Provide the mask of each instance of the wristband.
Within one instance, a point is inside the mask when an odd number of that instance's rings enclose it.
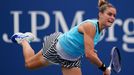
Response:
[[[99,67],[100,70],[104,72],[106,69],[105,63],[104,65],[103,63],[101,67]]]

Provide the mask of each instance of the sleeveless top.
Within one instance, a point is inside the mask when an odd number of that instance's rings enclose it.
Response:
[[[71,29],[69,30],[71,31],[66,32],[58,37],[58,41],[61,47],[63,48],[64,52],[65,52],[70,55],[74,57],[79,57],[83,55],[84,55],[84,35],[78,31],[78,27],[83,24],[83,23],[88,22],[92,23],[93,27],[94,25],[96,29],[96,33],[94,39],[94,45],[96,45],[99,41],[100,37],[102,33],[103,32],[99,32],[99,29],[98,20],[88,20],[90,19],[86,20],[80,23],[80,24],[76,26]]]

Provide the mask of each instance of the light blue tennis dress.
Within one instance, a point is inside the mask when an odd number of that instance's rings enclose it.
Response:
[[[82,33],[78,32],[78,27],[84,23],[87,22],[93,23],[91,24],[94,25],[96,29],[96,33],[94,39],[94,45],[96,45],[99,41],[100,37],[102,33],[98,31],[100,30],[99,29],[98,20],[89,20],[90,19],[83,21],[83,22],[76,26],[71,29],[70,31],[63,34],[58,37],[58,41],[60,45],[63,49],[66,54],[70,55],[69,58],[71,56],[75,58],[77,58],[83,55],[84,55],[84,37]]]

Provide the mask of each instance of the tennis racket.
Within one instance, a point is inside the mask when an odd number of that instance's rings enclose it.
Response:
[[[117,47],[113,47],[111,51],[111,58],[110,63],[108,68],[111,72],[112,70],[116,73],[119,73],[121,70],[121,58],[119,50]]]

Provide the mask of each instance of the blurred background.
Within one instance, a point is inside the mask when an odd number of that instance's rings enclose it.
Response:
[[[31,43],[31,45],[35,51],[36,52],[38,52],[42,47],[42,43],[45,36],[56,31],[58,31],[65,32],[82,21],[88,19],[96,19],[98,15],[98,10],[97,5],[98,0],[51,0],[1,0],[0,5],[0,75],[62,75],[60,66],[53,65],[35,70],[32,71],[25,68],[24,65],[24,60],[21,46],[11,43],[10,38],[14,33],[19,32],[31,32],[36,36],[36,40]],[[133,6],[134,1],[132,0],[109,0],[117,9],[117,13],[116,20],[112,27],[109,28],[105,30],[103,35],[101,38],[101,42],[95,47],[98,52],[98,54],[101,59],[108,67],[110,60],[110,53],[111,49],[113,46],[117,46],[120,50],[122,58],[122,71],[117,75],[133,75],[134,73],[134,20],[134,8],[133,10],[134,4]],[[93,65],[87,60],[83,57],[81,66],[83,75],[102,75],[102,73],[97,67]],[[113,71],[111,75],[116,75]]]

